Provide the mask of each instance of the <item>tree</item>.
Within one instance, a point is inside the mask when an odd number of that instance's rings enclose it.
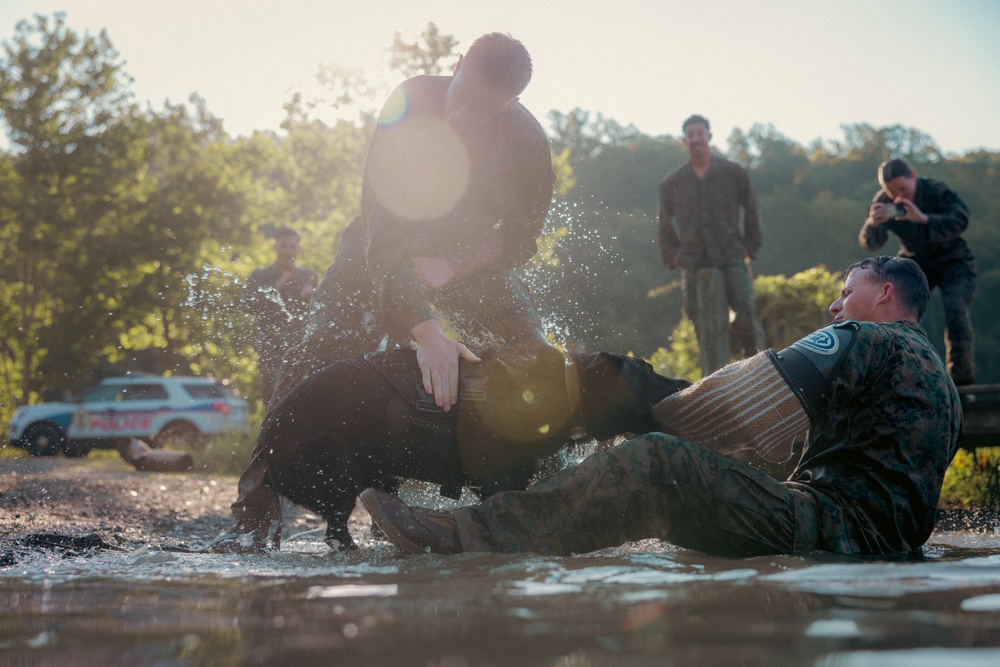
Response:
[[[4,57],[0,67],[0,105],[11,149],[3,191],[6,213],[2,221],[6,250],[0,261],[0,273],[17,314],[20,401],[26,401],[65,373],[73,373],[59,359],[80,354],[86,360],[101,344],[101,325],[114,316],[116,304],[104,291],[116,271],[130,262],[101,262],[102,250],[128,228],[130,220],[118,207],[142,166],[142,150],[135,134],[120,120],[136,113],[126,86],[129,82],[105,33],[81,37],[67,28],[62,13],[52,21],[37,15],[34,23],[19,21],[12,42],[3,44]]]
[[[423,74],[430,75],[448,74],[460,55],[454,51],[459,43],[452,35],[442,34],[436,24],[430,22],[415,42],[406,44],[398,32],[394,33],[393,42],[387,51],[389,67],[407,77]]]
[[[122,361],[135,351],[155,349],[160,359],[151,370],[179,373],[210,372],[214,369],[197,362],[207,322],[191,317],[189,287],[192,280],[232,253],[232,248],[246,245],[250,240],[252,192],[256,184],[248,167],[200,98],[191,97],[192,112],[184,105],[167,106],[162,112],[145,114],[141,128],[146,138],[142,196],[129,201],[125,207],[136,207],[131,216],[135,222],[133,230],[115,248],[132,258],[134,267],[129,291],[122,297],[123,331],[118,342],[102,350],[110,362]],[[225,314],[234,304],[222,301],[215,305]]]
[[[18,319],[19,339],[4,346],[19,359],[20,402],[36,396],[79,387],[115,367],[178,372],[198,370],[188,346],[200,333],[186,318],[186,279],[226,250],[227,245],[245,243],[250,239],[244,220],[248,191],[253,184],[243,163],[237,161],[220,124],[199,99],[193,97],[191,113],[185,106],[166,106],[162,112],[140,112],[130,99],[128,80],[106,35],[80,38],[66,27],[61,14],[52,22],[38,16],[35,23],[20,22],[14,43],[5,45],[6,61],[2,71],[3,108],[13,151],[9,159],[10,177],[0,186],[5,209],[2,236],[9,241],[0,273]]]

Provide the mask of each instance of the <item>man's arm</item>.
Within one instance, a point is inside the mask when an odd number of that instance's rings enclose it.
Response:
[[[474,354],[463,344],[445,336],[436,320],[429,319],[414,326],[412,330],[413,338],[416,344],[417,359],[421,372],[423,386],[426,392],[433,393],[436,405],[443,408],[446,412],[458,401],[459,361],[460,357],[472,362],[481,362],[480,358]]]
[[[255,269],[249,276],[241,298],[241,307],[260,320],[266,318],[268,314],[277,312],[279,308],[278,304],[266,292],[275,290],[263,280],[265,273],[263,269]]]
[[[888,231],[883,225],[878,209],[883,204],[890,202],[889,197],[881,190],[873,199],[869,209],[868,215],[859,233],[859,243],[862,248],[869,251],[873,251],[882,247],[888,239]]]
[[[317,278],[315,273],[307,269],[295,268],[294,291],[285,301],[285,306],[288,312],[295,317],[304,320],[308,318],[310,311],[311,298],[317,286]]]
[[[661,257],[664,265],[669,269],[679,267],[679,240],[673,224],[674,210],[674,187],[669,179],[664,179],[660,187],[658,215],[658,240]]]
[[[756,259],[762,244],[762,230],[759,216],[757,196],[750,180],[748,172],[740,167],[739,174],[739,203],[743,210],[743,243],[749,258]]]
[[[516,186],[509,214],[501,220],[504,233],[504,262],[512,268],[520,266],[537,253],[537,239],[543,229],[552,201],[555,180],[550,149],[547,139],[539,128],[539,135],[534,140],[522,165],[515,168]]]
[[[497,209],[494,213],[475,211],[470,215],[481,215],[484,219],[478,224],[470,220],[472,226],[483,231],[470,240],[459,256],[448,261],[457,276],[469,275],[487,267],[502,272],[520,267],[537,252],[537,239],[543,229],[552,201],[555,179],[550,148],[547,137],[535,118],[523,107],[515,106],[502,119],[504,162],[499,171],[496,185]]]
[[[969,219],[969,212],[965,204],[955,192],[943,182],[937,181],[930,181],[928,186],[932,188],[931,199],[936,205],[937,211],[933,212],[923,211],[928,226],[929,238],[930,243],[939,243],[956,239],[960,237],[968,227]],[[908,208],[907,220],[911,212]],[[905,208],[907,202],[902,202]]]

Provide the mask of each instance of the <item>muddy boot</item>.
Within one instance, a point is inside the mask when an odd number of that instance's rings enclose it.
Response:
[[[408,554],[434,553],[449,555],[463,552],[456,522],[449,512],[439,512],[417,507],[409,507],[395,496],[376,489],[366,489],[360,496],[363,505],[372,517],[373,522],[380,526],[392,543],[402,552]]]

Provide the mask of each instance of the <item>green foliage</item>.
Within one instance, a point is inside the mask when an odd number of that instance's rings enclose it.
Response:
[[[683,379],[695,382],[702,378],[697,340],[693,325],[690,320],[684,317],[674,330],[669,340],[669,349],[661,347],[654,352],[648,360],[657,373],[669,377]]]
[[[0,444],[0,459],[22,459],[27,458],[30,456],[24,449],[12,447],[5,441]]]
[[[838,296],[841,283],[840,274],[834,274],[823,268],[815,268],[793,275],[790,279],[783,276],[759,276],[754,281],[757,312],[766,333],[765,346],[780,350],[806,335],[828,324],[830,320],[827,308]],[[674,329],[669,341],[669,347],[659,347],[648,359],[659,374],[695,381],[701,378],[697,338],[692,323],[685,316]]]
[[[7,417],[16,404],[54,396],[126,370],[214,375],[231,381],[252,399],[256,396],[254,360],[250,342],[253,325],[237,307],[245,278],[253,268],[272,261],[271,240],[252,233],[267,222],[292,225],[304,236],[302,263],[322,273],[334,254],[340,232],[357,212],[364,152],[372,127],[370,119],[329,127],[310,118],[294,97],[284,127],[287,137],[261,132],[246,140],[231,142],[202,100],[192,97],[190,104],[140,112],[131,102],[128,81],[106,36],[79,38],[58,18],[19,24],[17,38],[7,45],[0,82],[5,93],[0,102],[13,151],[0,157],[0,234],[6,251],[0,258],[0,321],[9,333],[0,343],[0,417]]]
[[[201,451],[191,452],[194,463],[194,469],[199,472],[210,474],[231,475],[238,475],[243,471],[251,457],[255,441],[255,436],[248,436],[234,437],[218,437]],[[259,429],[260,417],[252,422],[251,433],[256,433]]]
[[[754,279],[755,303],[757,314],[765,330],[765,346],[780,350],[806,335],[828,324],[831,319],[828,310],[829,305],[838,297],[842,281],[839,273],[832,273],[824,268],[812,268],[798,273],[787,279],[784,275],[770,276],[759,276]]]
[[[565,196],[576,184],[576,178],[569,160],[570,152],[569,148],[565,148],[561,151],[557,152],[553,152],[552,163],[555,176],[554,196]]]
[[[134,202],[143,190],[140,181],[147,172],[141,136],[133,127],[142,123],[125,87],[127,79],[105,34],[81,38],[66,27],[63,16],[58,14],[53,22],[37,16],[35,23],[19,22],[12,42],[4,45],[4,58],[0,68],[0,109],[7,125],[11,148],[0,189],[4,210],[0,228],[6,251],[0,256],[0,273],[10,308],[5,314],[19,340],[4,344],[10,352],[16,349],[17,366],[2,369],[17,376],[4,378],[18,386],[18,401],[32,398],[44,386],[80,377],[65,364],[71,358],[85,366],[114,334],[109,324],[121,317],[135,266],[134,259],[116,251],[134,235]]]
[[[1000,507],[1000,447],[978,448],[973,452],[960,449],[946,472],[942,489],[941,502],[966,506],[985,506]]]

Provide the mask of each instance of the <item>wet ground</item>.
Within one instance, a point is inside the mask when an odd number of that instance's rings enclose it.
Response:
[[[654,541],[568,558],[521,555],[400,556],[385,542],[371,538],[367,516],[359,509],[351,527],[362,549],[345,557],[331,552],[322,541],[322,523],[305,513],[294,513],[282,552],[256,556],[201,555],[162,551],[159,547],[174,544],[201,545],[225,526],[236,480],[206,476],[138,473],[118,463],[60,460],[0,460],[0,578],[0,665],[314,665],[540,665],[566,667],[597,665],[1000,665],[1000,536],[994,513],[977,517],[950,515],[919,558],[875,561],[824,556],[719,559]],[[44,528],[69,534],[95,533],[120,550],[79,553],[19,546],[17,537]],[[434,498],[411,487],[406,494],[421,503]]]

